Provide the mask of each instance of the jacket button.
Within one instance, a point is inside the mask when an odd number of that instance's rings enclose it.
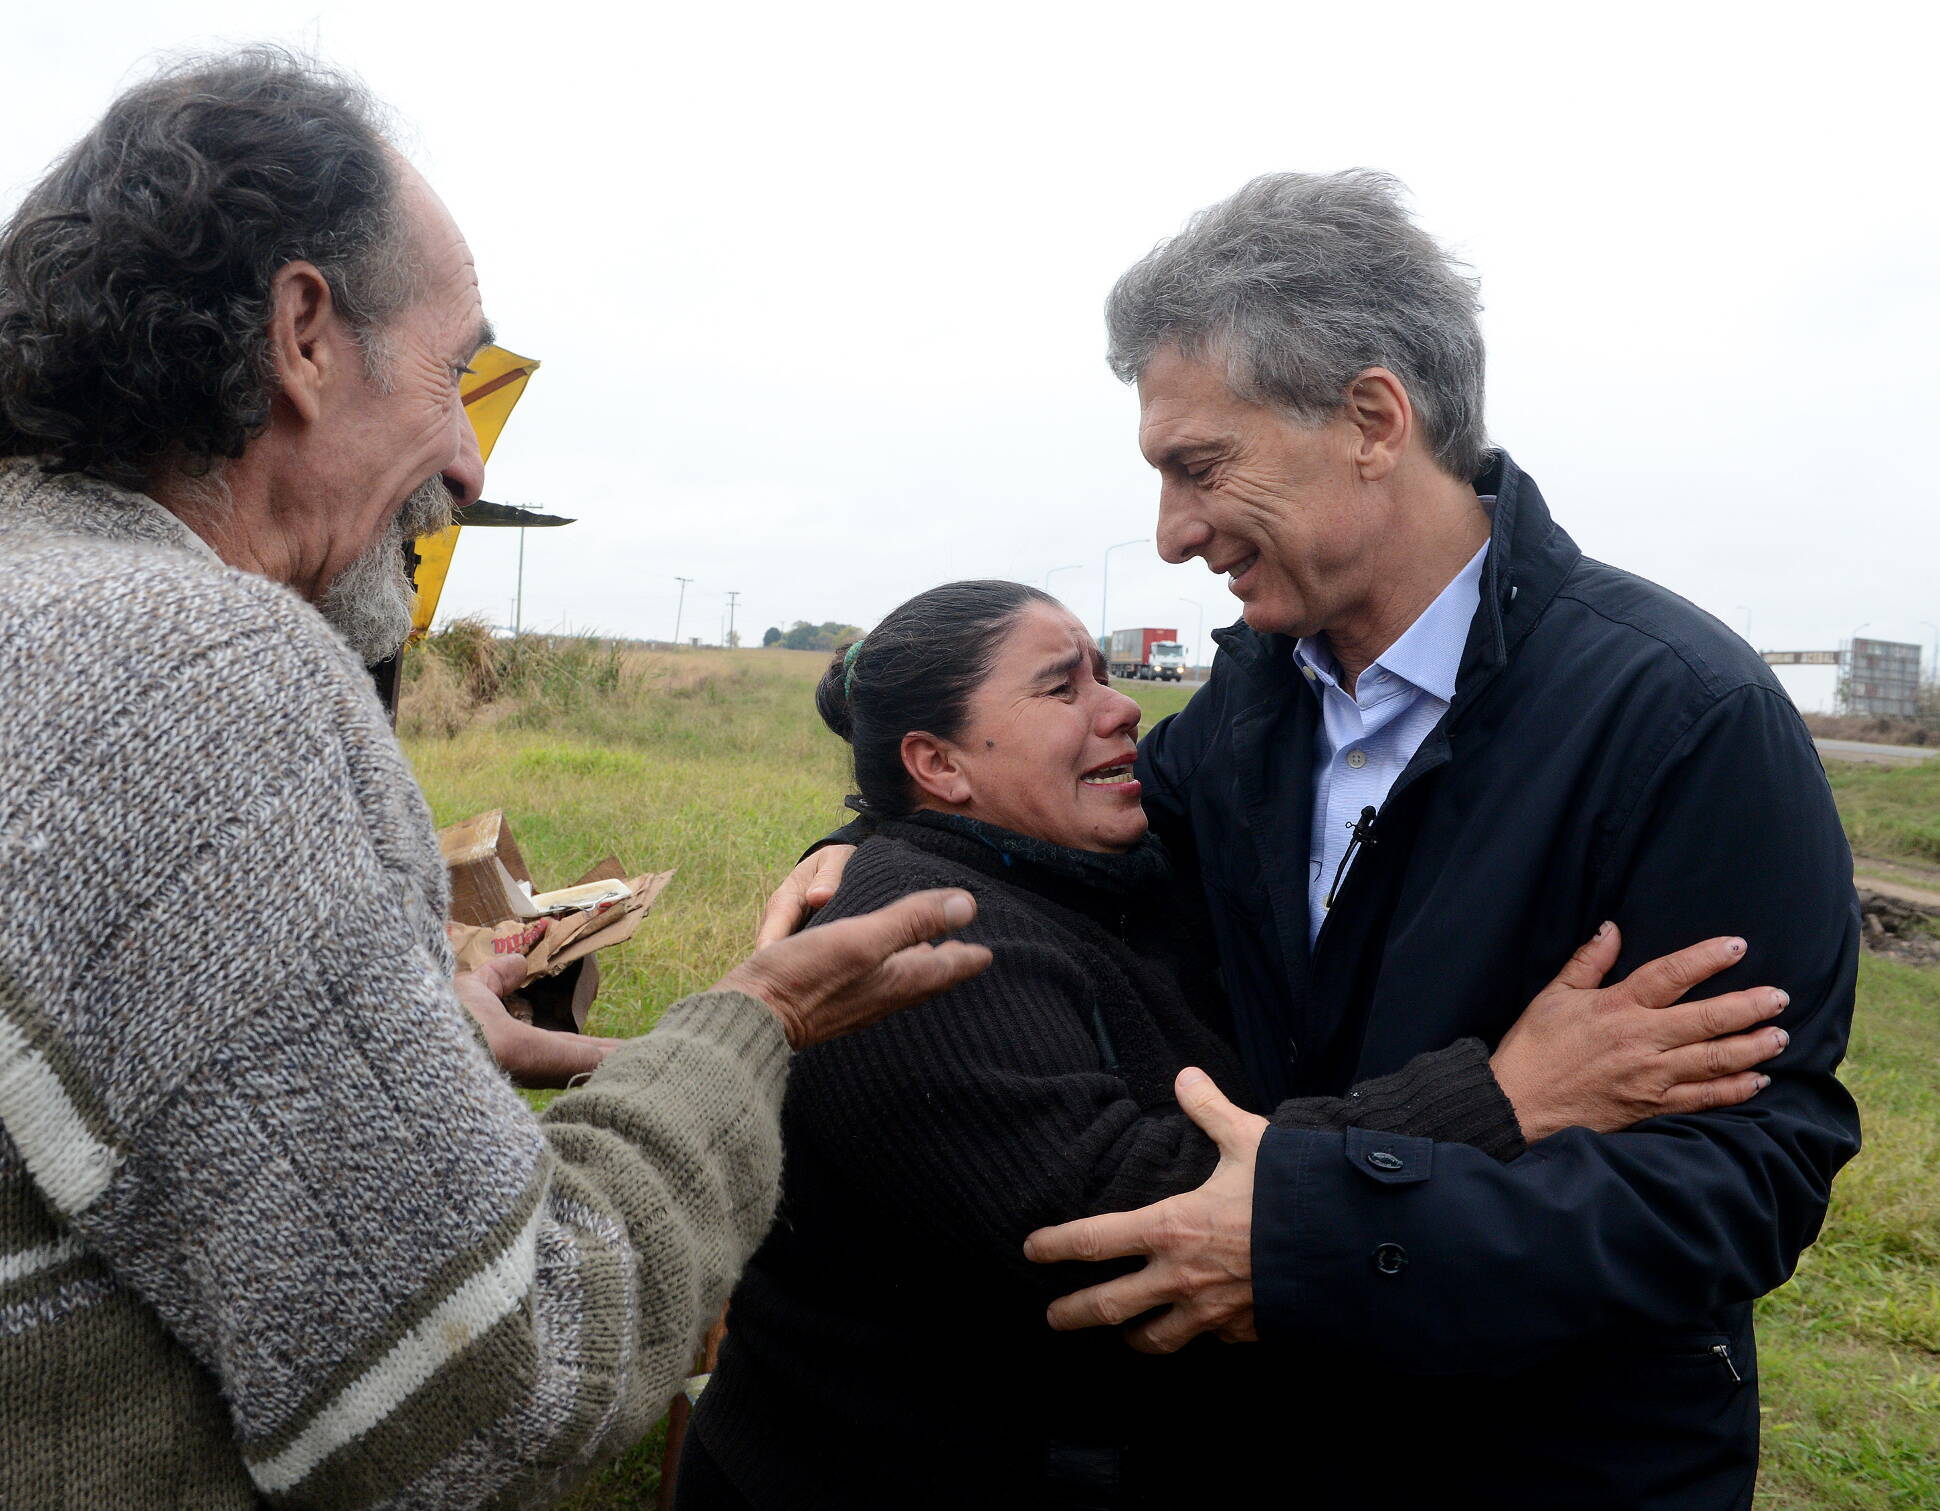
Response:
[[[1392,1276],[1400,1273],[1408,1263],[1407,1253],[1401,1245],[1393,1243],[1381,1243],[1373,1252],[1371,1257],[1374,1267],[1379,1273]]]
[[[1366,1162],[1373,1167],[1386,1171],[1395,1171],[1403,1168],[1404,1162],[1400,1157],[1387,1150],[1376,1150],[1366,1154]]]

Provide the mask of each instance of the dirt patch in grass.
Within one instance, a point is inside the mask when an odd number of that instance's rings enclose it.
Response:
[[[1940,963],[1940,898],[1929,892],[1888,881],[1861,881],[1856,884],[1862,919],[1862,941],[1867,950],[1907,963],[1930,965]]]

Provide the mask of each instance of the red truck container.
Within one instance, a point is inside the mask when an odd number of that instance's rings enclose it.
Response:
[[[1113,631],[1100,643],[1112,676],[1146,680],[1181,680],[1185,663],[1185,647],[1178,641],[1176,628],[1140,627]]]

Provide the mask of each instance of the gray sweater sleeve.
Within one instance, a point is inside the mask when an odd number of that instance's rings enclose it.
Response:
[[[0,1113],[49,1212],[217,1383],[253,1484],[275,1505],[460,1507],[533,1504],[643,1432],[663,1407],[771,1216],[779,1170],[778,1109],[788,1050],[770,1013],[736,993],[690,997],[537,1119],[489,1060],[450,989],[443,874],[423,802],[358,665],[309,608],[280,588],[178,556],[113,562],[103,581],[78,583],[98,558],[70,560],[34,624],[47,705],[10,709],[0,885],[28,901],[0,956],[0,1020],[39,1080],[0,1087]]]

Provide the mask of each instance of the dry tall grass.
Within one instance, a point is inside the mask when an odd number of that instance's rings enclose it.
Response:
[[[1880,715],[1839,715],[1808,713],[1803,717],[1812,734],[1817,738],[1909,746],[1924,746],[1940,743],[1940,721],[1933,715],[1915,718]]]

